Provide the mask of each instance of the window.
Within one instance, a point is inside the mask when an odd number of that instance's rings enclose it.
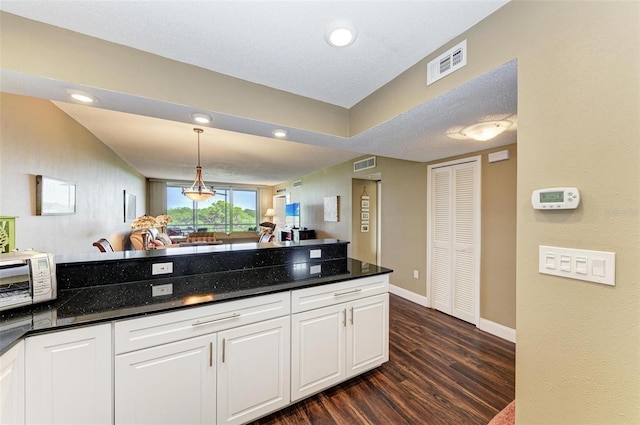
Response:
[[[181,194],[182,187],[167,186],[167,214],[171,216],[173,220],[169,225],[167,230],[170,235],[180,235],[188,232],[203,231],[227,233],[245,231],[254,231],[258,228],[257,205],[257,189],[215,188],[216,195],[206,201],[198,202],[192,201]]]

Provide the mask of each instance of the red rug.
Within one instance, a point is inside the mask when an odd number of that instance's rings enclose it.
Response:
[[[488,425],[511,425],[515,424],[515,399],[501,411],[490,421]]]

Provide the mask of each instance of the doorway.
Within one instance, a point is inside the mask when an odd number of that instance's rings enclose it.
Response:
[[[375,264],[379,264],[379,235],[380,211],[379,207],[380,203],[380,180],[352,179],[352,226],[351,249],[351,257],[367,263]]]
[[[286,220],[286,205],[290,203],[291,196],[289,192],[285,193],[279,194],[273,196],[273,206],[275,214],[272,221],[276,224],[276,228],[285,226]],[[274,232],[276,236],[276,241],[281,241],[281,232],[274,229]]]

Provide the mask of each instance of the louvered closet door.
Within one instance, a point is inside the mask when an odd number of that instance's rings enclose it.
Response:
[[[448,314],[452,314],[451,307],[451,281],[452,277],[451,268],[453,255],[452,244],[452,205],[451,201],[452,193],[452,171],[451,166],[432,170],[432,200],[431,204],[432,216],[432,234],[431,286],[432,307]]]
[[[480,213],[479,160],[430,169],[432,183],[430,201],[430,226],[432,238],[430,246],[430,269],[432,306],[436,309],[461,319],[475,324],[477,320],[479,276],[479,235]]]

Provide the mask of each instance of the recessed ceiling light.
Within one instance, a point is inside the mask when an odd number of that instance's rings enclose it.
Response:
[[[94,96],[88,93],[82,91],[74,90],[67,90],[67,91],[71,98],[77,101],[84,103],[96,103],[98,99]]]
[[[198,113],[193,113],[191,115],[194,121],[195,121],[202,124],[207,124],[212,122],[212,117],[206,114]]]
[[[357,37],[357,30],[353,25],[345,21],[341,21],[330,24],[325,33],[325,39],[332,47],[345,47],[353,44]]]
[[[284,138],[288,135],[288,131],[283,129],[277,129],[272,132],[272,135],[277,138]]]

